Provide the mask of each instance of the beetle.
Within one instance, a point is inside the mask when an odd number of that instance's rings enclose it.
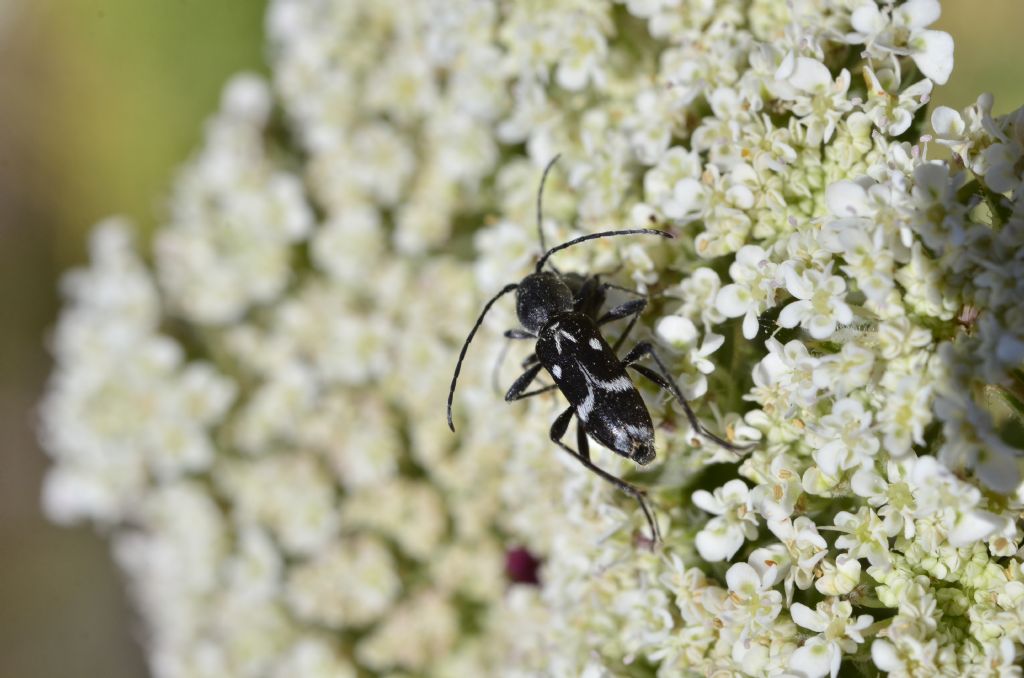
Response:
[[[452,410],[457,381],[469,346],[489,310],[502,296],[515,291],[517,317],[522,327],[504,332],[507,339],[535,340],[535,351],[523,363],[524,371],[506,392],[505,401],[515,401],[558,388],[570,404],[553,422],[549,439],[598,476],[637,500],[652,532],[653,544],[660,540],[657,523],[647,505],[644,491],[596,466],[590,459],[589,439],[640,465],[647,465],[656,457],[653,423],[642,397],[626,370],[630,368],[669,393],[680,403],[693,430],[723,448],[738,452],[747,450],[713,434],[702,425],[650,341],[640,341],[620,360],[617,353],[647,304],[646,297],[625,302],[599,316],[608,289],[618,286],[600,282],[598,275],[562,274],[548,262],[553,254],[593,239],[644,234],[673,239],[671,232],[654,229],[624,229],[584,235],[546,250],[541,226],[542,198],[545,181],[558,156],[545,167],[537,197],[537,226],[543,253],[532,272],[517,283],[507,284],[487,302],[461,348],[447,398],[447,422],[454,433]],[[631,320],[613,346],[601,334],[601,326],[627,317]],[[577,450],[562,441],[574,416],[577,421]],[[543,369],[552,377],[552,384],[527,391]],[[657,371],[636,363],[649,356],[657,367]]]

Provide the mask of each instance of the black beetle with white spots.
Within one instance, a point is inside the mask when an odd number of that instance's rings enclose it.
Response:
[[[653,542],[660,540],[658,525],[646,502],[644,491],[596,466],[590,459],[588,437],[607,448],[644,466],[655,458],[654,427],[644,401],[627,372],[628,367],[672,394],[682,407],[695,432],[729,450],[740,452],[746,450],[711,433],[702,425],[650,342],[638,342],[621,360],[617,354],[648,302],[645,297],[626,302],[600,314],[608,289],[614,288],[635,294],[640,294],[599,280],[599,275],[561,274],[548,260],[554,253],[589,240],[614,236],[647,235],[674,238],[669,232],[652,229],[629,229],[601,232],[577,238],[547,250],[541,226],[543,185],[558,155],[544,169],[537,200],[537,226],[542,249],[546,250],[536,264],[535,271],[518,283],[508,284],[488,301],[462,346],[452,380],[447,403],[448,426],[454,431],[452,407],[456,385],[468,347],[490,308],[502,296],[515,290],[518,318],[523,327],[504,332],[508,339],[535,340],[535,351],[522,363],[525,370],[506,392],[505,401],[518,400],[558,388],[570,404],[555,420],[550,429],[551,440],[594,473],[637,500],[651,529]],[[600,326],[626,318],[631,319],[613,346],[601,335]],[[562,440],[573,417],[577,419],[577,449],[573,449]],[[527,391],[543,368],[551,375],[554,384]],[[636,363],[647,356],[654,361],[657,371]]]

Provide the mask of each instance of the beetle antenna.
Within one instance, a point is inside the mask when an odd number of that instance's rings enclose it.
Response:
[[[537,230],[542,251],[547,251],[542,225],[542,201],[545,184],[550,171],[559,159],[561,154],[556,154],[547,164],[543,172],[537,196],[536,205],[536,216]],[[557,273],[559,272],[552,265],[552,269]]]
[[[512,283],[507,285],[493,297],[488,301],[466,339],[462,347],[455,369],[451,384],[447,402],[447,419],[449,427],[454,433],[455,430],[452,415],[452,406],[457,380],[461,370],[461,367],[469,345],[487,313],[496,301],[505,294],[514,290],[518,287],[518,283]]]
[[[670,232],[654,229],[626,229],[601,232],[582,236],[552,248],[545,253],[538,262],[536,266],[536,272],[540,272],[544,264],[551,255],[557,252],[586,241],[607,237],[644,234],[656,235],[672,239],[674,237]]]

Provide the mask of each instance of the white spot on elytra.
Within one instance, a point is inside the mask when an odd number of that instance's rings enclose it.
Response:
[[[601,350],[602,348],[600,341],[596,338],[591,338],[589,342],[589,346],[593,349],[597,350]]]
[[[629,378],[625,376],[621,376],[612,380],[599,382],[598,385],[602,388],[612,391],[628,391],[632,389],[633,385]]]
[[[552,369],[552,373],[555,378],[557,379],[561,377],[562,371],[560,366],[556,365],[554,365]]]
[[[588,385],[588,392],[587,396],[581,404],[577,408],[576,412],[579,420],[585,423],[587,422],[589,415],[593,409],[595,404],[595,395],[592,389]]]
[[[562,330],[558,333],[568,340],[574,343],[576,343],[576,338],[572,336],[569,332]]]
[[[621,375],[613,379],[607,380],[599,379],[589,372],[582,364],[578,363],[583,375],[589,386],[595,386],[605,391],[620,392],[628,391],[634,388],[634,387],[628,376]]]

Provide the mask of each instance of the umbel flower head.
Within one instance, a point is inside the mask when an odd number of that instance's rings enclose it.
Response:
[[[230,81],[200,149],[178,177],[150,256],[139,253],[128,224],[107,221],[92,236],[92,265],[66,278],[67,305],[53,337],[57,365],[42,407],[44,442],[53,459],[43,498],[53,520],[95,522],[108,534],[143,619],[148,662],[155,676],[570,676],[789,675],[1018,675],[1024,628],[1021,530],[1024,460],[1024,110],[994,118],[988,96],[962,111],[926,106],[953,66],[951,37],[929,28],[941,12],[937,0],[700,1],[272,0],[267,17],[271,81],[244,74]],[[592,273],[650,296],[633,338],[653,341],[708,428],[754,451],[741,459],[702,440],[673,402],[643,391],[657,429],[658,458],[634,481],[647,489],[665,538],[651,546],[637,504],[582,468],[548,441],[550,424],[564,403],[555,392],[508,406],[500,397],[529,348],[518,343],[503,364],[500,331],[515,325],[511,304],[495,306],[465,365],[455,406],[459,435],[449,433],[442,410],[456,354],[484,299],[527,273],[539,253],[533,207],[543,165],[559,152],[541,225],[550,243],[601,230],[659,225],[676,239],[601,239],[555,255],[559,270]],[[594,463],[628,478],[636,466],[595,448]]]

